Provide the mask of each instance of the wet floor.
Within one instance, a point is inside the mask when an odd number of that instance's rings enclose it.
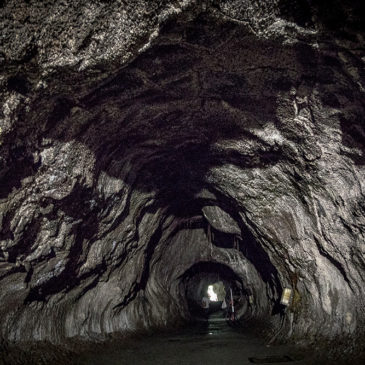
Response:
[[[365,364],[363,353],[360,361],[358,353],[356,360],[345,358],[340,353],[341,359],[335,357],[329,358],[328,353],[323,350],[320,355],[311,350],[305,351],[294,346],[280,345],[266,346],[267,342],[242,325],[229,325],[219,312],[212,315],[207,319],[198,321],[189,327],[171,332],[116,339],[106,342],[96,342],[92,346],[83,344],[70,343],[68,347],[58,348],[47,345],[34,348],[23,348],[18,351],[6,347],[2,351],[0,346],[0,365],[26,364],[30,365],[46,365],[50,364],[65,365],[182,365],[237,365],[262,364],[323,365],[361,365]]]
[[[146,365],[157,364],[176,365],[241,365],[257,363],[265,364],[287,364],[308,365],[313,361],[299,350],[290,346],[277,346],[267,347],[265,341],[257,337],[247,330],[239,326],[229,326],[219,313],[210,316],[208,320],[202,320],[193,326],[174,333],[148,336],[118,345],[109,346],[103,351],[87,355],[80,359],[78,365],[122,365],[127,364]]]

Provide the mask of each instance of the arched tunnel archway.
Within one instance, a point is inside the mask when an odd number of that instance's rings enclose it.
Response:
[[[164,314],[168,318],[172,317],[176,320],[192,320],[202,314],[201,307],[202,298],[207,295],[207,287],[222,280],[227,295],[229,287],[233,289],[234,298],[237,303],[237,318],[254,323],[260,323],[260,327],[270,328],[281,325],[284,314],[285,307],[279,303],[284,287],[291,287],[291,283],[286,281],[281,282],[279,274],[262,245],[257,241],[248,228],[236,214],[227,207],[227,202],[218,201],[215,194],[206,190],[199,194],[193,204],[189,204],[189,209],[176,220],[175,214],[172,223],[168,220],[161,227],[167,224],[168,228],[161,228],[153,246],[150,257],[148,280],[144,287],[145,293],[150,294],[150,286],[154,291],[151,305],[158,306],[159,312]],[[169,298],[171,303],[165,306]],[[217,309],[217,304],[211,304]],[[231,299],[227,296],[227,303]]]
[[[263,324],[271,337],[279,332],[282,340],[330,346],[331,351],[342,348],[351,353],[363,349],[365,264],[363,247],[365,210],[364,51],[362,45],[365,38],[363,8],[358,2],[331,0],[327,6],[300,0],[134,1],[69,0],[44,2],[7,0],[0,2],[2,32],[0,56],[0,319],[0,342],[20,344],[30,340],[62,344],[71,339],[107,339],[113,335],[176,327],[194,317],[208,285],[221,281],[242,299],[240,319]]]
[[[236,300],[235,307],[238,316],[244,315],[248,309],[248,298],[250,291],[243,283],[239,276],[231,269],[226,265],[213,262],[200,262],[195,264],[184,273],[181,284],[184,289],[186,298],[190,313],[194,316],[198,316],[203,313],[201,300],[204,296],[210,299],[209,313],[221,310],[223,301],[226,302],[225,306],[229,305],[231,298],[230,290],[232,290],[232,296]],[[216,295],[213,301],[210,297],[212,290]]]

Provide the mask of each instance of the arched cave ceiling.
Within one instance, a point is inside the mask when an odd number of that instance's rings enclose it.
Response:
[[[342,334],[354,339],[363,336],[364,321],[365,143],[365,84],[364,7],[360,1],[326,1],[319,4],[306,0],[150,1],[5,1],[0,2],[1,17],[0,80],[1,90],[0,153],[0,299],[1,337],[19,342],[27,339],[61,341],[67,337],[130,331],[163,325],[188,316],[182,290],[184,273],[199,262],[214,262],[229,266],[247,288],[253,289],[257,303],[253,315],[280,325],[271,312],[284,287],[291,287],[295,292],[290,334],[313,341],[319,338],[333,339]],[[238,242],[236,249],[223,247],[219,231],[234,235]],[[208,221],[217,231],[212,244]]]

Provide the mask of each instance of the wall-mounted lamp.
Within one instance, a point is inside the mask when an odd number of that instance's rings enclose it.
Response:
[[[284,288],[284,290],[283,290],[280,303],[285,306],[288,306],[290,303],[291,296],[292,294],[292,290],[289,288]]]

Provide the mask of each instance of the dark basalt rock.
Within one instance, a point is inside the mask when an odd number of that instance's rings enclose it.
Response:
[[[203,268],[205,264],[224,265],[232,270],[244,293],[252,293],[256,303],[243,316],[265,321],[274,332],[283,324],[282,337],[309,344],[344,340],[342,348],[356,352],[363,350],[364,323],[365,149],[365,73],[363,2],[329,1],[316,5],[306,1],[144,1],[49,1],[43,2],[10,0],[1,2],[0,79],[1,90],[0,139],[0,338],[17,343],[46,340],[59,344],[72,337],[91,341],[115,333],[128,333],[143,329],[168,326],[190,319],[186,289],[192,291],[201,275],[188,280],[191,267]],[[295,296],[285,315],[279,304],[283,287],[292,287]]]

